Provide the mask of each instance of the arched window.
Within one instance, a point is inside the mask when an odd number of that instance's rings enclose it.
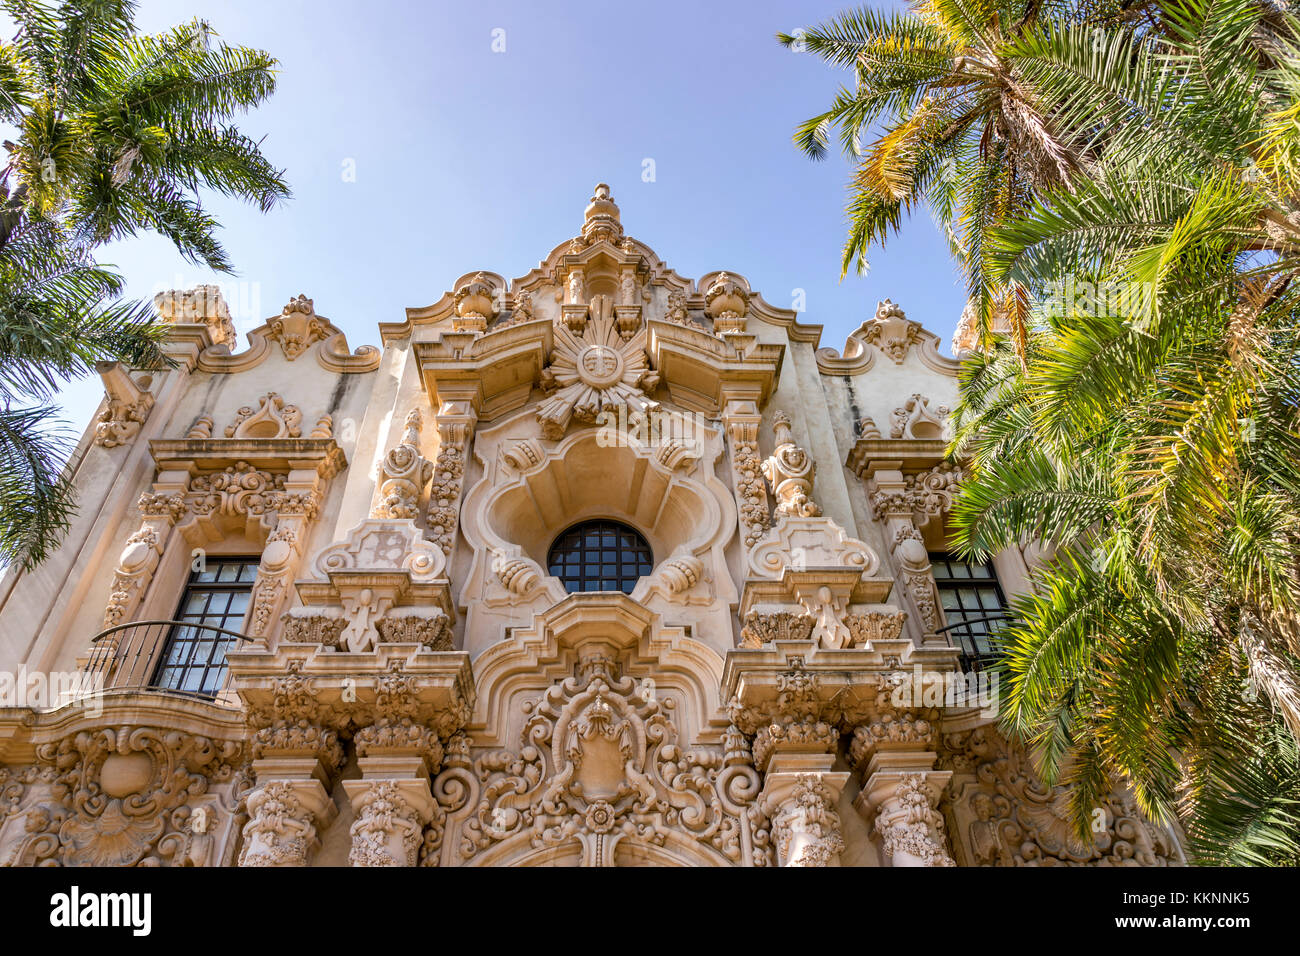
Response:
[[[592,520],[573,526],[561,534],[552,545],[548,558],[549,573],[563,580],[566,591],[621,591],[631,593],[639,577],[649,574],[653,565],[653,555],[644,537],[631,527],[610,520]]]

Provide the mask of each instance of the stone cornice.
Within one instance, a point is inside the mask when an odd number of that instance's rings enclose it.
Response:
[[[159,471],[220,469],[234,462],[245,462],[260,468],[276,471],[314,469],[324,475],[336,473],[348,464],[344,453],[333,438],[224,439],[220,438],[201,439],[156,439],[149,442],[150,452]]]
[[[870,479],[878,469],[903,471],[924,470],[946,459],[948,442],[941,439],[911,439],[859,438],[849,452],[845,464],[854,474],[863,479]]]
[[[223,740],[240,741],[246,739],[248,733],[242,709],[218,704],[201,698],[138,690],[111,690],[96,694],[93,698],[42,711],[25,708],[0,709],[0,764],[18,765],[33,762],[37,746],[84,731],[92,731],[104,728],[154,726],[177,732]]]

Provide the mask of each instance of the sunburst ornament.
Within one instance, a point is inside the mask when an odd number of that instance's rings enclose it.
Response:
[[[594,424],[602,412],[614,412],[623,407],[629,420],[656,406],[646,395],[658,385],[659,375],[648,367],[645,345],[647,332],[641,327],[625,340],[621,336],[615,319],[607,314],[597,314],[587,320],[580,336],[561,323],[555,326],[553,352],[550,365],[541,373],[541,385],[550,396],[538,407],[537,415],[544,437],[551,440],[562,438],[572,420]]]

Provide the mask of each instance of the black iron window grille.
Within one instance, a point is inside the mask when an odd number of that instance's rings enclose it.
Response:
[[[610,520],[593,520],[576,525],[563,532],[552,545],[548,558],[549,573],[561,579],[567,592],[588,591],[621,591],[630,594],[640,577],[649,574],[653,565],[652,551],[644,537],[631,527]]]

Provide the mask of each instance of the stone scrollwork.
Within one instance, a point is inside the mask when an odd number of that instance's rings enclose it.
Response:
[[[764,865],[770,862],[767,832],[754,806],[759,780],[751,764],[726,760],[720,751],[681,749],[670,700],[643,692],[639,681],[621,675],[608,655],[587,655],[573,676],[560,681],[529,705],[519,751],[486,752],[468,767],[463,759],[451,760],[433,788],[449,817],[458,812],[464,821],[455,853],[466,861],[503,842],[522,836],[534,847],[556,847],[578,840],[584,866],[606,866],[614,864],[615,849],[623,840],[662,845],[671,837],[694,840],[738,865]]]
[[[384,617],[375,622],[380,641],[387,643],[415,643],[435,651],[452,650],[452,633],[450,621],[446,613],[439,608],[411,607],[398,607],[388,611]]]
[[[475,415],[461,403],[445,403],[437,419],[440,442],[434,465],[433,483],[431,488],[428,524],[432,537],[445,554],[449,555],[454,547],[459,521],[460,499],[464,476],[466,454],[476,421]]]
[[[432,809],[432,800],[426,797],[422,802],[397,780],[377,780],[352,799],[357,816],[350,829],[351,845],[348,862],[353,866],[416,866],[423,839],[423,829]]]
[[[315,313],[313,300],[300,293],[285,305],[280,314],[270,319],[267,324],[267,338],[279,343],[287,361],[293,361],[302,354],[314,343],[328,337],[333,331],[329,324]]]
[[[764,809],[771,818],[781,865],[794,867],[823,867],[835,864],[844,848],[841,820],[835,806],[837,794],[816,773],[798,774],[789,793],[770,796]]]
[[[891,438],[898,439],[937,440],[943,438],[947,429],[948,407],[940,405],[932,410],[930,399],[920,394],[913,394],[903,407],[895,409],[891,416]]]
[[[921,326],[907,318],[902,308],[887,298],[879,303],[874,318],[864,325],[865,340],[874,344],[898,365],[903,363],[910,348],[921,340]]]
[[[876,611],[861,612],[845,615],[844,622],[849,632],[852,646],[871,648],[876,642],[897,640],[900,636],[907,617],[906,612]]]
[[[237,344],[237,335],[231,315],[218,286],[214,285],[201,285],[189,290],[171,290],[154,295],[155,307],[163,322],[174,325],[197,325],[206,327],[213,343],[232,352]]]
[[[729,402],[723,410],[723,423],[730,441],[732,478],[739,507],[739,518],[746,551],[754,547],[763,537],[771,526],[767,491],[758,446],[758,429],[761,419],[753,402]]]
[[[810,614],[785,611],[766,613],[754,611],[744,617],[740,646],[744,648],[758,648],[779,640],[798,641],[808,640],[816,622]]]
[[[227,438],[266,438],[273,439],[301,437],[302,412],[297,406],[286,404],[283,398],[275,392],[268,392],[259,399],[258,407],[244,406],[239,409],[233,422],[224,430]]]
[[[944,737],[944,759],[962,779],[954,779],[953,811],[956,825],[964,835],[968,866],[1180,866],[1177,846],[1169,833],[1143,816],[1129,791],[1116,787],[1101,801],[1094,818],[1097,824],[1086,839],[1075,830],[1068,813],[1069,790],[1064,786],[1045,787],[1029,765],[1027,757],[988,727]]]
[[[287,781],[273,781],[255,791],[247,800],[249,819],[243,829],[243,845],[239,859],[240,867],[305,866],[310,852],[318,844],[317,818],[321,808],[304,799],[303,789]]]
[[[51,785],[51,800],[32,806],[25,815],[23,836],[4,862],[8,865],[126,866],[159,865],[174,852],[177,831],[184,825],[197,798],[205,794],[211,784],[231,780],[243,751],[242,744],[151,726],[129,726],[79,732],[36,747],[36,756],[44,777]]]

